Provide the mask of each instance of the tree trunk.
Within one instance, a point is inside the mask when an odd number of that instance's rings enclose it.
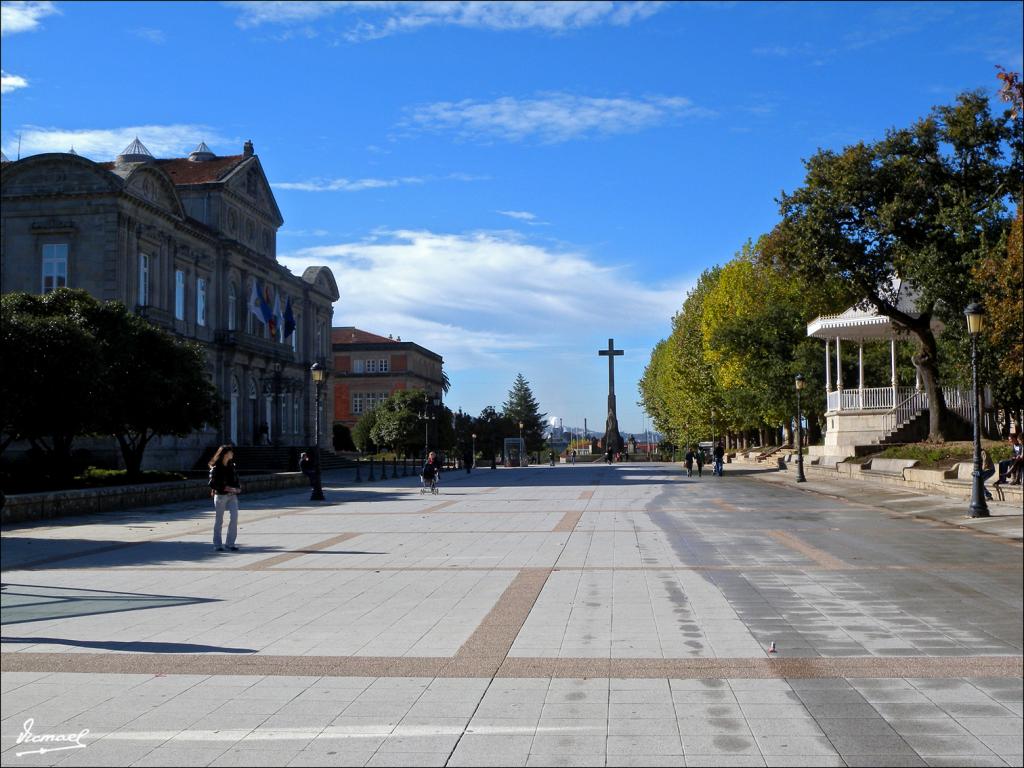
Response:
[[[928,396],[929,412],[929,431],[928,440],[932,442],[945,442],[948,426],[948,414],[939,380],[937,364],[938,358],[936,340],[928,324],[921,328],[913,329],[918,345],[918,352],[911,358],[920,375],[924,389]]]
[[[816,412],[807,412],[806,416],[808,428],[808,445],[816,444],[821,438],[821,425]]]
[[[130,440],[126,435],[120,434],[116,436],[122,452],[122,457],[125,463],[126,473],[128,478],[138,478],[142,476],[141,466],[145,449],[149,441],[149,437],[141,436],[135,440]]]
[[[792,429],[791,422],[788,418],[783,425],[783,441],[785,445],[792,445],[793,443]]]

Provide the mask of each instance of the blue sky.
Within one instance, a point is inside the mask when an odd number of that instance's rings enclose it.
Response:
[[[2,147],[9,157],[39,152],[68,150],[108,161],[137,134],[157,156],[181,156],[203,139],[219,154],[235,154],[251,138],[272,183],[286,222],[279,236],[279,258],[295,271],[312,263],[332,266],[342,291],[334,322],[414,340],[444,355],[453,386],[448,403],[474,413],[504,399],[517,371],[527,376],[544,410],[572,424],[604,425],[607,368],[597,353],[611,335],[627,354],[616,361],[620,424],[626,432],[644,428],[635,387],[652,348],[702,269],[729,260],[745,240],[769,230],[778,219],[774,197],[802,181],[802,161],[820,147],[839,147],[911,122],[966,88],[996,89],[994,64],[1021,70],[1022,3],[966,3],[345,3],[2,3]]]

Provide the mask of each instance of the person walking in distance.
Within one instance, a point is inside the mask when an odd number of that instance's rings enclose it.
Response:
[[[698,449],[696,453],[695,461],[699,478],[702,477],[702,468],[706,461],[706,458],[703,447],[698,446]]]
[[[714,473],[720,477],[723,475],[724,463],[724,448],[719,440],[713,449],[714,463]]]
[[[233,458],[233,445],[223,445],[218,448],[209,464],[209,486],[214,499],[215,509],[215,519],[213,541],[216,552],[223,552],[225,548],[222,538],[222,528],[225,509],[229,512],[229,521],[227,537],[227,550],[237,551],[236,541],[239,509],[238,496],[241,491],[239,477]]]
[[[687,472],[687,477],[692,477],[694,464],[696,456],[691,446],[687,446],[687,450],[684,459]]]

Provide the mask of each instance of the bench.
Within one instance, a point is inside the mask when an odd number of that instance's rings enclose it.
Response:
[[[836,465],[846,460],[849,457],[845,455],[825,455],[814,458],[810,461],[810,464],[815,466],[836,469]]]
[[[904,478],[904,470],[915,466],[919,460],[909,459],[879,458],[873,458],[860,466],[861,472],[869,472],[873,474],[881,474]]]

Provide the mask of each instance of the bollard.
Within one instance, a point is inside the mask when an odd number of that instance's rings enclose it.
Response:
[[[363,482],[361,475],[361,463],[359,459],[356,459],[356,467],[355,482],[359,483]]]
[[[367,481],[371,482],[375,481],[374,468],[374,461],[372,457],[369,460],[369,472],[368,476]]]

